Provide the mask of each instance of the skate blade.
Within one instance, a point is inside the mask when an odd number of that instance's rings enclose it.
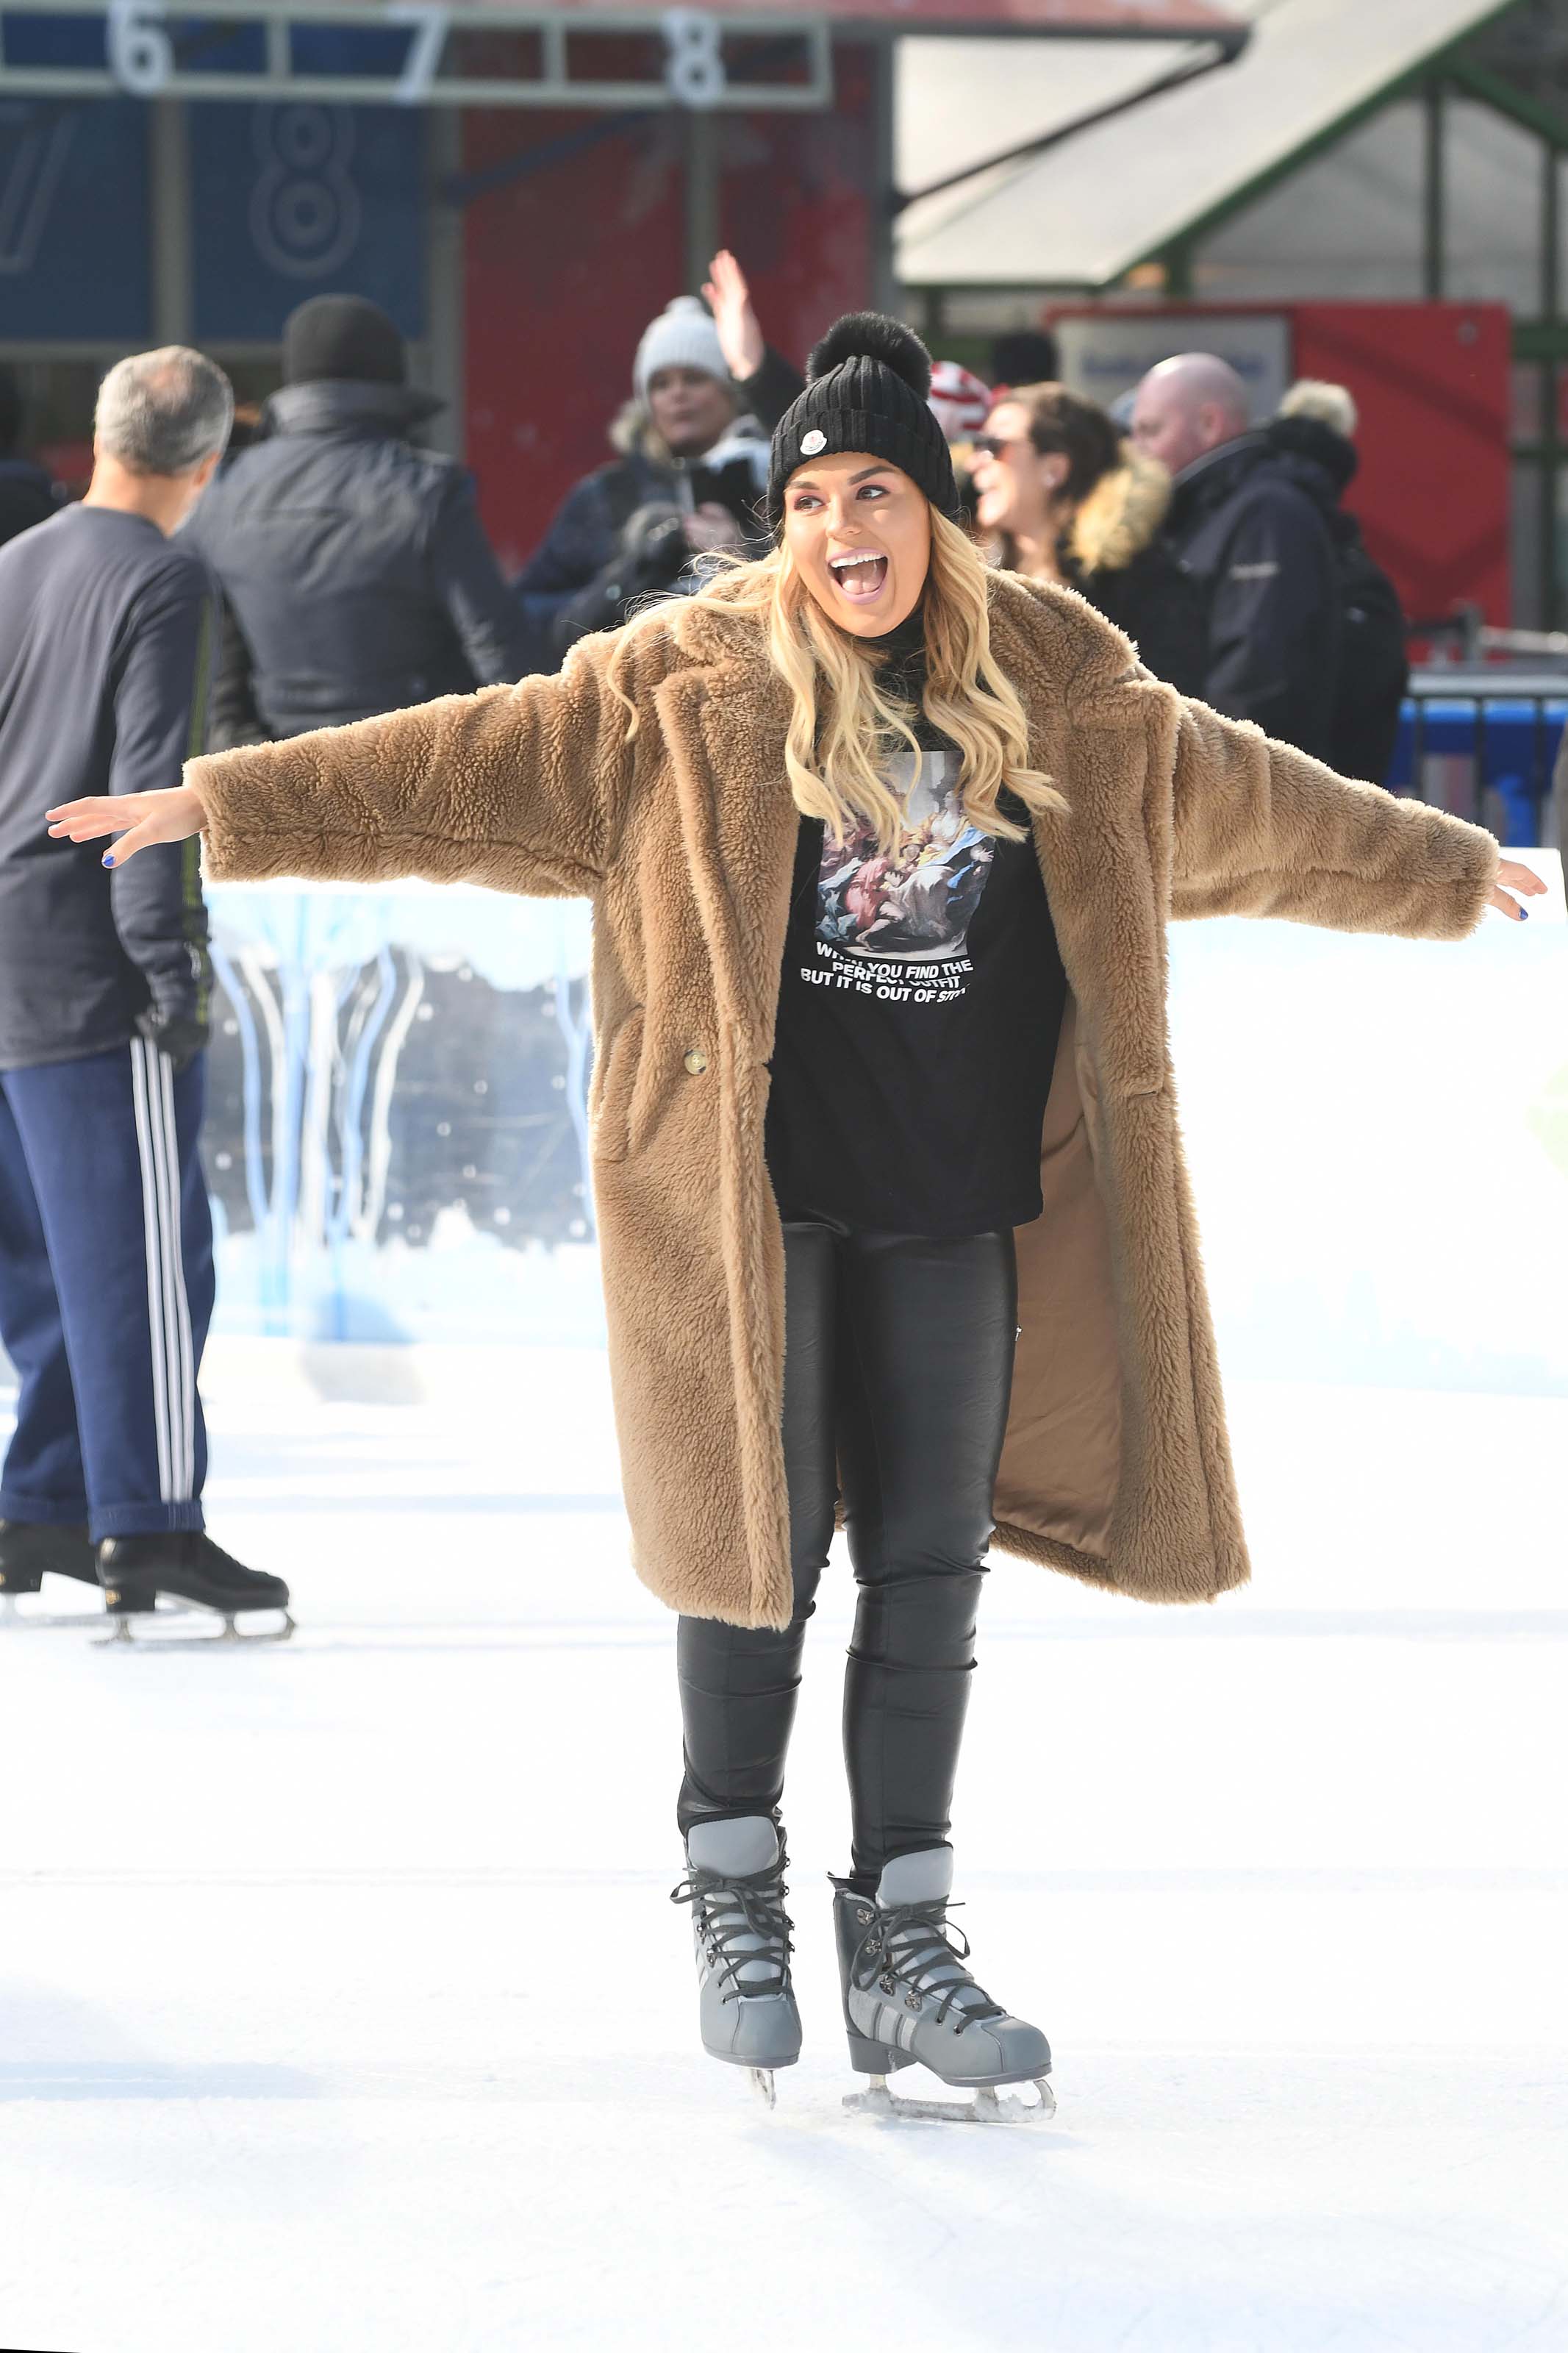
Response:
[[[295,1630],[295,1621],[286,1609],[279,1613],[282,1622],[279,1627],[248,1632],[241,1631],[235,1617],[224,1617],[216,1631],[195,1631],[180,1634],[148,1634],[132,1631],[137,1625],[166,1620],[191,1625],[209,1625],[216,1615],[194,1606],[174,1610],[116,1616],[111,1632],[93,1637],[92,1647],[142,1651],[273,1645],[288,1641]]]
[[[1056,2100],[1047,2078],[1033,2079],[1037,2097],[1034,2103],[991,2087],[978,2088],[968,2104],[916,2098],[890,2092],[885,2077],[872,2076],[865,2092],[843,2096],[846,2111],[869,2115],[939,2121],[991,2124],[1041,2123],[1056,2114]]]
[[[763,2104],[771,2111],[776,2107],[776,2094],[773,2071],[768,2068],[752,2067],[748,2070],[750,2084]]]

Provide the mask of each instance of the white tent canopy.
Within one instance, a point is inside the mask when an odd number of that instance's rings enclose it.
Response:
[[[906,206],[896,227],[897,276],[907,285],[1048,287],[1090,290],[1107,286],[1497,12],[1497,0],[1376,0],[1352,11],[1340,0],[1252,0],[1253,39],[1237,61],[1076,134],[1037,155],[992,164]],[[913,193],[954,171],[1048,132],[1119,94],[1132,95],[1166,73],[1182,45],[1160,45],[1161,64],[1125,51],[1103,51],[1100,82],[1089,64],[1054,75],[1050,43],[910,40],[900,45],[899,156],[900,186]],[[1038,110],[1033,131],[1023,126],[1032,102]],[[945,108],[946,131],[929,129]]]
[[[1151,88],[1208,45],[1182,42],[1128,43],[1095,40],[961,37],[900,39],[895,53],[895,183],[903,194],[913,196],[1107,106]]]

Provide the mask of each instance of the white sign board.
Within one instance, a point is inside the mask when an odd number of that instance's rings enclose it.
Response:
[[[1253,421],[1261,423],[1275,414],[1291,376],[1290,327],[1286,316],[1277,313],[1125,313],[1109,310],[1063,318],[1054,323],[1059,347],[1061,380],[1072,390],[1106,406],[1134,387],[1151,367],[1177,353],[1196,351],[1212,353],[1230,363],[1248,387]]]

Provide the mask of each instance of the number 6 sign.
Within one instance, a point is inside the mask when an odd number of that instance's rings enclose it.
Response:
[[[168,86],[174,69],[174,49],[164,25],[161,0],[111,0],[107,17],[106,44],[109,67],[115,80],[128,92],[143,97],[156,96]]]

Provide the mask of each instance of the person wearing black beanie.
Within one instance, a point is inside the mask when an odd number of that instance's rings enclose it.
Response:
[[[1344,780],[1153,680],[1122,635],[1070,589],[990,569],[958,523],[924,346],[895,320],[860,313],[828,332],[770,447],[772,549],[575,646],[559,675],[192,764],[179,791],[57,809],[51,830],[78,842],[120,832],[116,861],[201,829],[215,880],[425,877],[595,902],[591,1145],[616,1417],[636,1570],[672,1609],[685,1747],[679,1799],[704,2050],[773,2087],[801,2051],[780,1806],[808,1622],[840,1522],[858,1591],[843,1707],[852,1848],[832,1906],[848,2061],[870,2084],[850,2105],[888,2112],[887,2076],[916,2061],[973,2098],[965,2116],[1050,2113],[1047,2037],[982,1989],[950,1913],[952,1810],[991,1546],[1146,1602],[1210,1602],[1248,1576],[1175,1104],[1165,998],[1169,917],[1248,912],[1415,937],[1462,938],[1491,903],[1517,922],[1544,885],[1474,826]],[[617,1976],[614,2031],[634,2032],[649,1983],[633,1964]],[[634,1773],[609,1698],[587,1738]],[[569,1982],[561,2009],[579,2048],[587,2007]]]
[[[392,318],[378,305],[363,297],[327,294],[314,297],[297,306],[285,322],[282,350],[282,375],[285,386],[331,382],[403,386],[407,384],[405,343]],[[430,396],[416,395],[402,405],[402,414],[410,420],[437,414],[441,403]]]
[[[858,313],[842,318],[814,349],[808,360],[806,386],[780,421],[773,436],[768,489],[768,517],[776,533],[783,525],[785,483],[805,462],[827,455],[861,452],[885,457],[911,479],[935,510],[957,522],[963,514],[949,447],[930,401],[931,363],[924,346],[910,329],[878,313]]]
[[[442,408],[440,399],[408,384],[405,343],[393,318],[362,296],[321,294],[299,304],[284,324],[281,387],[267,403],[262,434],[232,456],[187,528],[188,544],[204,556],[224,592],[222,658],[210,704],[209,740],[215,749],[286,736],[521,676],[531,661],[530,632],[483,533],[469,474],[452,459],[415,446],[411,436]]]

